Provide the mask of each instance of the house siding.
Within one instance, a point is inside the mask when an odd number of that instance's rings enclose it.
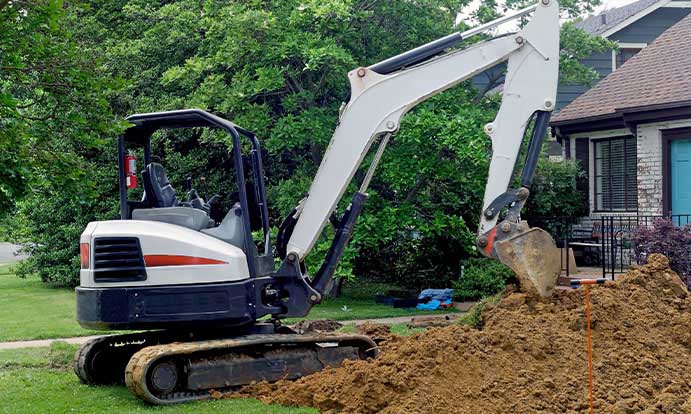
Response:
[[[587,59],[583,61],[584,65],[593,69],[597,72],[598,78],[590,85],[573,84],[561,83],[558,85],[556,110],[559,110],[567,105],[579,96],[584,93],[597,83],[601,79],[612,73],[612,59],[611,50],[606,50],[608,51],[593,54]]]
[[[630,216],[656,216],[663,215],[664,178],[663,163],[663,150],[662,133],[666,130],[691,127],[691,119],[659,122],[638,125],[636,129],[637,149],[637,178],[638,212],[594,212],[594,201],[592,195],[594,191],[594,178],[593,146],[592,141],[601,138],[630,135],[630,131],[624,129],[597,131],[586,134],[577,134],[569,138],[572,143],[569,147],[572,159],[576,156],[574,141],[589,140],[589,163],[588,168],[589,172],[588,189],[590,201],[590,214],[586,217],[581,218],[575,228],[585,232],[592,227],[593,222],[599,220],[603,215]]]
[[[630,25],[609,36],[609,39],[624,43],[650,43],[666,30],[673,25],[688,15],[691,9],[681,8],[660,8]]]
[[[503,75],[506,69],[506,63],[502,63],[479,74],[472,78],[472,82],[475,87],[480,91],[484,91],[490,82],[492,80],[496,79],[496,82],[493,82],[494,86],[495,87],[503,83],[504,79]]]

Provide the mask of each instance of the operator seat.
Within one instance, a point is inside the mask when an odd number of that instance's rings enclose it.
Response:
[[[168,179],[165,168],[161,164],[152,162],[146,168],[142,173],[146,198],[150,205],[155,208],[161,208],[177,206],[179,203],[176,197],[175,191]]]
[[[142,173],[144,188],[145,192],[144,201],[152,208],[137,209],[132,212],[132,220],[158,221],[181,226],[197,231],[207,228],[210,225],[211,221],[207,213],[203,210],[181,205],[176,196],[175,191],[167,177],[166,170],[161,164],[155,163],[150,163]]]

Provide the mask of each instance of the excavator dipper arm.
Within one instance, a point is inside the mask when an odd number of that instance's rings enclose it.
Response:
[[[496,119],[484,128],[492,142],[492,153],[478,233],[478,246],[484,255],[496,258],[508,265],[516,272],[526,290],[536,290],[542,297],[550,294],[559,272],[552,260],[556,249],[550,236],[539,229],[531,229],[520,221],[520,209],[525,202],[551,111],[555,105],[559,59],[559,6],[557,0],[540,0],[538,4],[489,25],[495,25],[534,11],[531,21],[518,33],[495,38],[466,48],[434,57],[451,45],[489,27],[479,27],[470,32],[454,34],[369,67],[362,67],[350,72],[351,99],[341,112],[339,122],[300,212],[286,248],[288,259],[293,262],[302,261],[311,250],[376,137],[397,131],[402,117],[419,103],[504,61],[508,61],[503,90],[503,100]],[[521,178],[521,187],[515,190],[510,187],[526,130],[532,118],[536,120]],[[503,223],[497,226],[501,213],[509,208]],[[359,191],[363,199],[366,195],[364,185]]]

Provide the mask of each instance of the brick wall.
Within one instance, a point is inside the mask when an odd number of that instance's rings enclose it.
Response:
[[[637,159],[638,205],[638,215],[663,215],[663,185],[662,156],[662,130],[687,127],[691,126],[691,120],[680,120],[638,125],[637,130]]]
[[[640,215],[661,215],[663,207],[662,158],[662,148],[661,135],[659,124],[645,124],[637,126],[637,176],[638,198],[638,211]]]

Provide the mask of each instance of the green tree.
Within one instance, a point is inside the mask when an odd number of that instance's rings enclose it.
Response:
[[[348,96],[347,72],[360,65],[366,66],[452,32],[457,13],[470,2],[445,0],[393,1],[359,0],[280,0],[219,2],[204,0],[102,0],[97,2],[57,7],[59,43],[68,45],[76,60],[69,64],[92,82],[89,96],[121,118],[132,113],[198,107],[217,113],[257,133],[264,145],[271,220],[274,226],[304,196],[336,124],[339,106]],[[394,137],[370,188],[370,199],[339,271],[340,275],[371,274],[400,281],[417,286],[448,281],[457,273],[460,261],[474,254],[474,236],[488,164],[489,143],[481,127],[493,118],[499,105],[497,97],[478,93],[469,81],[429,101],[406,116],[400,132]],[[115,218],[114,142],[119,125],[102,118],[95,124],[104,128],[95,132],[86,106],[67,101],[59,105],[72,110],[80,124],[60,131],[69,136],[59,141],[64,154],[77,157],[83,170],[99,174],[80,174],[81,184],[90,189],[85,198],[57,183],[42,188],[18,205],[22,240],[42,240],[36,246],[49,246],[60,251],[36,250],[26,271],[37,271],[42,265],[46,281],[76,284],[77,257],[76,229],[94,218]],[[181,134],[161,133],[154,138],[154,147],[179,189],[188,175],[207,176],[212,192],[222,193],[226,207],[235,201],[232,189],[228,189],[227,143],[221,134],[194,130]],[[307,265],[314,271],[329,242],[322,238]],[[574,10],[597,2],[577,0],[570,3]],[[88,137],[108,142],[107,148],[89,144]],[[122,88],[112,94],[113,79],[123,79]],[[70,275],[70,268],[74,279],[50,278],[50,274]],[[59,205],[39,202],[45,196],[53,197]],[[494,16],[506,11],[494,6]],[[85,203],[83,207],[69,209],[75,203]],[[65,99],[79,95],[73,90]]]
[[[35,184],[48,181],[57,185],[68,185],[70,181],[81,179],[85,173],[81,160],[73,155],[74,148],[95,148],[101,145],[104,137],[116,133],[120,125],[114,121],[107,98],[119,84],[101,75],[105,72],[93,50],[87,54],[83,53],[80,36],[71,29],[70,13],[79,6],[55,0],[16,1],[0,1],[0,211],[4,212],[12,209],[13,201],[32,189]]]
[[[533,226],[541,227],[557,239],[561,240],[569,235],[572,225],[581,217],[588,214],[588,209],[584,195],[578,188],[577,182],[584,178],[584,173],[576,161],[553,162],[545,158],[540,159],[531,189],[531,194],[526,203],[523,217]]]
[[[103,180],[99,180],[101,153],[107,137],[117,134],[124,126],[112,113],[108,98],[120,87],[120,82],[107,75],[107,69],[100,60],[97,46],[76,30],[77,11],[84,12],[84,5],[53,0],[21,1],[0,2],[0,218],[13,241],[24,243],[31,256],[21,265],[20,274],[37,271],[44,281],[59,285],[74,285],[78,274],[78,237],[87,221],[99,217]],[[113,190],[112,176],[108,192]]]

